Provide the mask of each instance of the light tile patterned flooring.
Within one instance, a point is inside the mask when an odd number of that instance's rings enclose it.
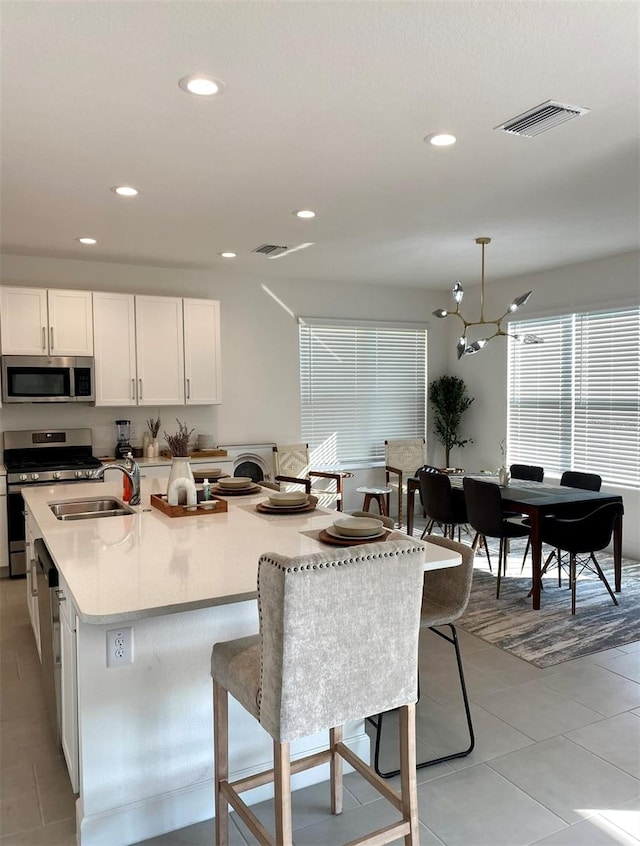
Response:
[[[475,750],[468,757],[418,771],[422,846],[530,846],[627,846],[640,843],[640,642],[541,670],[465,633],[459,632],[477,739]],[[0,719],[0,846],[75,846],[74,800],[63,761],[51,737],[42,703],[38,660],[27,616],[24,581],[1,580],[0,585],[1,706]],[[335,846],[398,819],[396,814],[359,775],[346,775],[344,813],[336,818],[329,813],[326,782],[294,793],[294,841],[297,846]],[[423,632],[421,647],[422,694],[418,718],[419,758],[463,747],[464,725],[452,648],[430,632]],[[146,841],[144,846],[210,846],[214,841],[213,824],[209,821]],[[232,825],[232,846],[244,846],[257,842],[240,821]],[[392,715],[385,726],[386,755],[392,757],[396,742]],[[271,802],[253,807],[265,824],[271,828]]]

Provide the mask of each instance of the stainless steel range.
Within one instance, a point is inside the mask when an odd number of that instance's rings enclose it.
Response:
[[[21,491],[27,486],[77,482],[98,481],[91,478],[93,471],[101,466],[101,462],[93,456],[91,428],[64,430],[58,429],[27,431],[6,431],[3,437],[5,467],[7,471],[7,499],[9,555],[9,573],[11,577],[26,575],[24,506]]]

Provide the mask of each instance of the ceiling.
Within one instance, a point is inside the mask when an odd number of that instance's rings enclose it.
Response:
[[[639,249],[639,129],[640,125],[639,4],[625,0],[502,2],[373,2],[348,0],[153,2],[2,0],[2,186],[2,249],[4,253],[207,269],[227,275],[285,278],[311,284],[326,280],[446,289],[457,276],[467,285],[479,281],[480,255],[475,236],[492,236],[486,259],[487,278],[502,278]],[[494,127],[548,100],[589,108],[591,112],[532,139],[499,132]],[[198,71],[225,82],[224,94],[208,98],[183,93],[177,80]],[[273,259],[251,252],[263,243],[292,246],[311,241],[314,246]],[[457,145],[438,149],[424,143],[425,135],[444,131],[457,135]],[[111,186],[133,184],[141,193],[131,200],[116,197]],[[291,213],[304,207],[316,211],[315,219],[302,222]],[[85,247],[74,239],[89,234],[99,242]],[[234,260],[219,257],[225,249],[238,253]]]

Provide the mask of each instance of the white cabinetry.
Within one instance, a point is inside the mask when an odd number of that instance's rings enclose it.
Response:
[[[93,356],[92,292],[69,290],[48,290],[32,288],[4,288],[0,289],[0,328],[2,340],[2,354],[7,355],[34,355]]]
[[[216,404],[221,402],[220,324],[219,309],[219,302],[211,300],[184,299],[183,303],[184,315],[184,338],[186,393],[186,404]]]
[[[96,405],[111,406],[157,406],[195,404],[214,404],[220,402],[220,330],[219,303],[215,301],[120,294],[94,293],[95,363]]]
[[[93,296],[95,357],[95,387],[96,405],[109,406],[119,406],[136,405],[137,401],[135,316],[135,300],[133,295],[96,292]]]
[[[143,296],[136,296],[137,377],[138,381],[138,406],[184,405],[185,399],[182,300],[178,298]]]
[[[37,534],[36,526],[28,510],[26,510],[25,527],[25,548],[26,570],[27,604],[29,616],[39,656],[41,657],[40,622],[38,606],[38,591],[37,566],[34,548],[34,544]]]
[[[4,475],[0,477],[0,568],[8,567],[9,560],[8,557],[8,530],[7,509],[6,486],[6,478]]]
[[[58,592],[60,619],[60,661],[61,665],[60,692],[61,744],[68,770],[73,791],[79,793],[79,762],[77,689],[76,613],[70,598],[69,591],[61,577]]]

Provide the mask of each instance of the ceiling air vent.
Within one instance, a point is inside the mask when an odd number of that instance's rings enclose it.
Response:
[[[269,257],[273,257],[279,255],[281,255],[287,251],[288,247],[286,246],[281,246],[270,244],[264,244],[252,250],[254,252],[263,254]]]
[[[528,111],[509,120],[494,128],[511,134],[529,137],[534,137],[559,125],[589,112],[590,110],[582,107],[564,104],[549,100]]]
[[[253,250],[253,252],[265,255],[269,258],[272,259],[280,257],[284,255],[288,255],[295,252],[312,246],[314,242],[307,242],[293,246],[280,246],[269,244],[264,244]]]

